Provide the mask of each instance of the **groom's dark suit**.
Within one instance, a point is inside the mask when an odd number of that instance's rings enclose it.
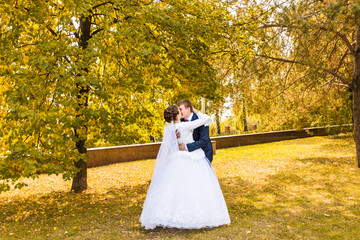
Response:
[[[199,148],[203,149],[207,158],[208,158],[211,163],[213,159],[213,150],[209,134],[209,126],[207,126],[207,127],[203,125],[199,127],[195,129],[194,128],[193,137],[195,142],[187,144],[186,143],[187,149],[190,153],[191,152]],[[199,117],[194,113],[193,114],[191,121],[193,121]]]

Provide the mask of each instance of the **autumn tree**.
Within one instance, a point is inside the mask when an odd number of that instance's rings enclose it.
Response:
[[[357,153],[359,165],[360,150],[358,121],[359,117],[358,77],[357,62],[358,35],[359,3],[352,1],[274,1],[261,2],[248,0],[244,2],[263,9],[259,16],[267,16],[260,21],[256,18],[252,19],[258,23],[258,29],[253,36],[256,47],[253,52],[253,57],[239,61],[238,68],[239,78],[247,96],[249,109],[254,113],[260,113],[263,123],[268,124],[261,126],[267,130],[318,126],[324,124],[335,124],[348,123],[352,121],[352,111],[354,120],[354,138],[356,142]],[[243,26],[235,22],[233,26],[239,28]]]
[[[233,1],[231,7],[231,26],[222,32],[224,38],[220,41],[216,42],[212,52],[212,64],[216,70],[216,76],[217,80],[220,85],[216,90],[216,98],[209,102],[210,109],[215,116],[217,134],[220,134],[220,117],[221,113],[230,109],[225,109],[224,104],[227,101],[232,102],[234,116],[232,117],[233,121],[237,122],[236,126],[242,127],[240,131],[248,131],[246,119],[247,119],[247,99],[249,99],[249,94],[255,94],[250,89],[252,76],[250,76],[251,69],[255,69],[250,63],[254,58],[254,51],[257,47],[256,36],[258,36],[258,29],[259,23],[263,22],[268,18],[269,12],[265,11],[262,7],[247,1]]]
[[[215,77],[216,72],[209,62],[209,46],[221,37],[221,29],[229,27],[227,5],[222,1],[200,1],[196,0],[142,1],[115,0],[109,1],[58,1],[4,0],[0,6],[0,50],[2,54],[0,61],[0,79],[6,88],[1,93],[1,115],[0,124],[2,128],[0,135],[2,144],[6,146],[0,156],[0,191],[7,190],[22,177],[36,178],[40,173],[55,174],[62,174],[65,179],[72,179],[72,190],[79,193],[87,188],[87,173],[86,168],[87,148],[96,144],[99,140],[115,144],[141,143],[146,141],[149,136],[158,134],[163,125],[161,113],[165,107],[184,91],[212,99],[218,85]]]

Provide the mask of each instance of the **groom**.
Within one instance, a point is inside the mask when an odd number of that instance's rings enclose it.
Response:
[[[209,160],[211,163],[213,159],[213,150],[212,145],[209,134],[209,126],[207,126],[207,127],[203,125],[193,130],[193,137],[195,142],[186,144],[179,144],[179,149],[183,151],[187,151],[191,152],[195,150],[200,148],[204,151],[206,156]],[[193,106],[190,100],[185,100],[178,101],[178,106],[181,113],[181,117],[182,117],[181,121],[192,121],[196,119],[198,119],[198,117],[193,111]]]

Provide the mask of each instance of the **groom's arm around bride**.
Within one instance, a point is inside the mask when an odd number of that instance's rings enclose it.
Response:
[[[186,150],[190,152],[200,148],[204,150],[206,157],[209,159],[210,163],[213,159],[213,151],[209,133],[209,126],[205,126],[203,125],[193,130],[195,131],[193,133],[194,142],[186,144],[186,148],[184,144],[180,146],[180,150]],[[188,100],[181,100],[178,104],[182,117],[183,121],[193,121],[199,118],[194,112],[192,103]]]

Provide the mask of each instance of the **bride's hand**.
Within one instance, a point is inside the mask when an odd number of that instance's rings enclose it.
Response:
[[[181,136],[180,132],[176,129],[175,134],[176,132],[176,137],[178,138],[182,137]]]
[[[181,143],[180,145],[179,143],[179,150],[181,151],[185,151],[186,149],[185,144]]]

